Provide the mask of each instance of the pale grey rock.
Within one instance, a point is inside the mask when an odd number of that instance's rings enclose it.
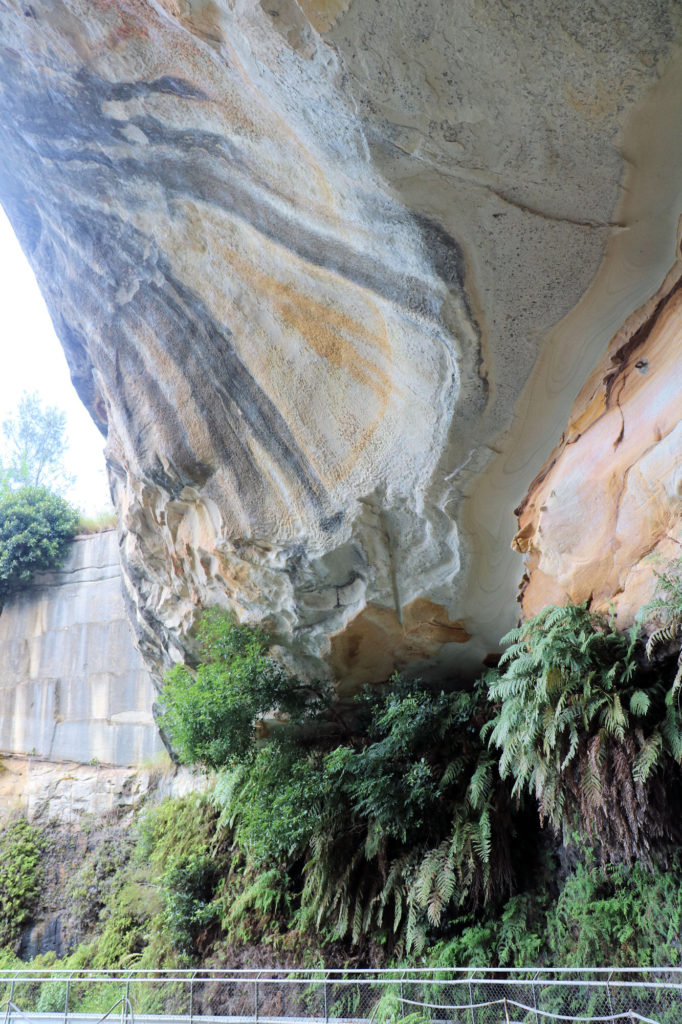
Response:
[[[152,714],[156,690],[134,642],[123,599],[116,531],[75,539],[64,567],[57,572],[37,574],[33,586],[9,599],[0,613],[0,752],[16,754],[36,753],[51,760],[93,761],[116,765],[135,765],[164,751]]]
[[[180,798],[195,792],[203,792],[208,784],[209,776],[171,765],[168,755],[158,755],[152,767],[118,767],[110,765],[86,765],[67,760],[49,760],[41,757],[3,756],[0,774],[0,826],[15,813],[22,813],[31,821],[42,825],[55,824],[81,827],[85,816],[92,821],[110,815],[130,819],[134,811],[143,803],[160,801],[168,797]]]

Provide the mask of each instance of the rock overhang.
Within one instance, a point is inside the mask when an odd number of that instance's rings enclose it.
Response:
[[[216,603],[268,628],[301,668],[332,672],[344,688],[402,667],[441,673],[473,670],[514,619],[514,591],[523,567],[508,546],[515,528],[512,511],[565,424],[568,406],[599,358],[605,303],[569,344],[574,366],[558,380],[537,368],[607,262],[613,239],[635,225],[621,216],[628,125],[677,60],[679,29],[674,3],[625,3],[615,10],[580,1],[550,11],[540,0],[512,13],[503,5],[414,1],[390,11],[367,0],[177,3],[122,2],[98,6],[70,2],[8,3],[3,10],[1,198],[36,270],[81,395],[106,436],[110,475],[121,516],[124,577],[142,648],[158,670],[184,656],[200,608]],[[536,438],[518,429],[534,415],[528,396],[540,386],[544,405]],[[654,178],[662,167],[644,157],[638,171]],[[639,303],[622,289],[621,320]],[[655,241],[659,261],[667,240]]]

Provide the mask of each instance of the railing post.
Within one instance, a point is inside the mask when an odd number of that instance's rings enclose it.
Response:
[[[190,978],[189,1008],[189,1024],[192,1024],[193,1018],[193,983],[196,976],[196,972],[195,970]]]
[[[325,1024],[328,1022],[328,1005],[327,982],[327,973],[325,970],[324,975],[323,985],[324,1003],[324,1014]]]
[[[535,983],[537,979],[539,971],[538,973],[537,971],[532,980],[532,984],[533,1002],[535,1013],[536,1020],[536,1024],[540,1024],[537,1003]]]
[[[254,1018],[257,1023],[259,1018],[258,1003],[258,980],[260,977],[261,971],[259,973],[254,981]]]
[[[475,1024],[474,1011],[474,1006],[473,991],[470,976],[469,979],[468,984],[470,999],[470,1012],[471,1020],[472,1024]]]
[[[68,1009],[69,997],[70,981],[73,975],[74,974],[70,974],[67,978],[66,983],[65,999],[64,1010],[64,1024],[67,1024],[68,1018]]]
[[[608,999],[610,1011],[612,1016],[614,1015],[614,1010],[611,996],[610,983],[612,976],[612,972],[610,972],[608,976],[606,984],[607,990]]]
[[[404,983],[405,972],[403,972],[400,977],[399,989],[400,995],[400,1013],[401,1019],[404,1015]]]
[[[6,1020],[11,1022],[12,1016],[12,1007],[14,1004],[14,991],[16,979],[16,975],[14,975],[11,982],[10,993],[7,1011]]]
[[[124,1024],[125,1019],[128,1018],[130,1006],[130,972],[126,979],[126,984],[124,1002],[121,1008],[121,1024]]]

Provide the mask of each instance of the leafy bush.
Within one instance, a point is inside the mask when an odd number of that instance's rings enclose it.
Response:
[[[331,929],[331,934],[358,942],[377,929],[415,949],[423,944],[428,929],[440,926],[454,908],[489,901],[510,887],[512,875],[513,814],[507,786],[501,782],[495,763],[478,736],[487,713],[484,691],[444,693],[394,678],[387,692],[369,692],[356,703],[354,730],[341,744],[329,733],[330,694],[291,677],[267,653],[267,640],[260,632],[232,624],[217,611],[204,616],[198,633],[203,660],[195,672],[179,667],[170,673],[163,693],[161,721],[183,760],[233,771],[222,776],[215,789],[223,827],[228,827],[251,866],[302,873],[303,883],[297,926]],[[268,744],[255,745],[255,722],[266,713],[298,724],[315,722],[315,731],[275,729]]]
[[[78,513],[62,498],[41,487],[25,487],[0,498],[0,603],[11,590],[27,586],[34,572],[40,570],[54,569],[61,565],[77,529]]]
[[[214,610],[203,615],[198,632],[202,661],[195,673],[179,665],[168,674],[160,703],[160,723],[170,738],[182,761],[216,769],[250,760],[255,754],[255,722],[267,713],[278,713],[296,721],[319,714],[329,703],[323,693],[288,675],[282,665],[267,654],[267,639],[261,632],[231,623],[223,613]]]
[[[649,966],[680,963],[680,938],[682,934],[682,888],[678,855],[668,870],[648,870],[640,863],[632,865],[618,864],[599,867],[588,852],[585,863],[579,863],[566,880],[559,896],[547,914],[547,938],[549,962],[575,966],[584,966],[599,963],[620,966]]]
[[[236,851],[229,873],[221,885],[217,902],[221,909],[220,924],[225,941],[241,944],[248,942],[276,942],[280,937],[288,935],[294,896],[291,879],[280,865],[263,870],[248,862]]]
[[[216,832],[218,815],[210,799],[202,794],[191,794],[180,798],[167,798],[157,805],[147,809],[139,825],[139,838],[134,857],[135,863],[149,865],[154,877],[160,877],[176,863],[192,855],[215,851],[217,840]]]
[[[99,969],[107,969],[124,966],[144,950],[149,941],[152,918],[159,909],[158,894],[150,888],[148,880],[142,872],[131,872],[121,877],[121,885],[113,895],[102,916],[103,927],[93,951],[92,966]]]
[[[276,740],[258,751],[252,762],[217,780],[216,798],[237,842],[254,865],[274,867],[282,863],[303,872],[303,886],[297,927],[327,929],[331,935],[358,942],[380,933],[415,950],[423,945],[429,927],[441,926],[453,908],[488,901],[509,886],[512,877],[511,854],[514,833],[509,795],[479,737],[483,711],[482,693],[434,693],[421,683],[403,683],[395,679],[389,692],[366,694],[359,703],[361,727],[351,740],[327,750]]]
[[[0,947],[11,944],[18,936],[22,928],[29,920],[40,890],[42,877],[41,858],[43,839],[40,831],[23,818],[19,818],[0,832]]]
[[[548,608],[502,639],[511,645],[500,662],[500,669],[488,675],[490,700],[497,703],[497,714],[485,728],[492,742],[501,749],[500,773],[514,778],[514,796],[526,790],[537,797],[541,814],[555,829],[576,828],[601,845],[603,856],[612,859],[650,858],[656,846],[662,849],[681,832],[671,808],[680,785],[677,767],[682,760],[682,721],[677,704],[656,673],[643,671],[635,659],[636,631],[623,635],[615,632],[604,618],[589,612],[585,605]]]

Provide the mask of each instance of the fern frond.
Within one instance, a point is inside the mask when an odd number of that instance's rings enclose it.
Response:
[[[682,620],[676,616],[672,621],[665,626],[654,631],[650,636],[646,645],[646,651],[647,657],[651,660],[653,654],[658,647],[666,643],[674,642],[678,638],[682,624]]]
[[[632,773],[634,781],[641,784],[645,783],[653,770],[658,764],[663,748],[663,738],[660,732],[656,731],[644,742],[636,758]]]
[[[644,717],[648,712],[651,705],[651,701],[648,695],[643,690],[635,690],[630,697],[630,711],[635,715],[639,717]]]

